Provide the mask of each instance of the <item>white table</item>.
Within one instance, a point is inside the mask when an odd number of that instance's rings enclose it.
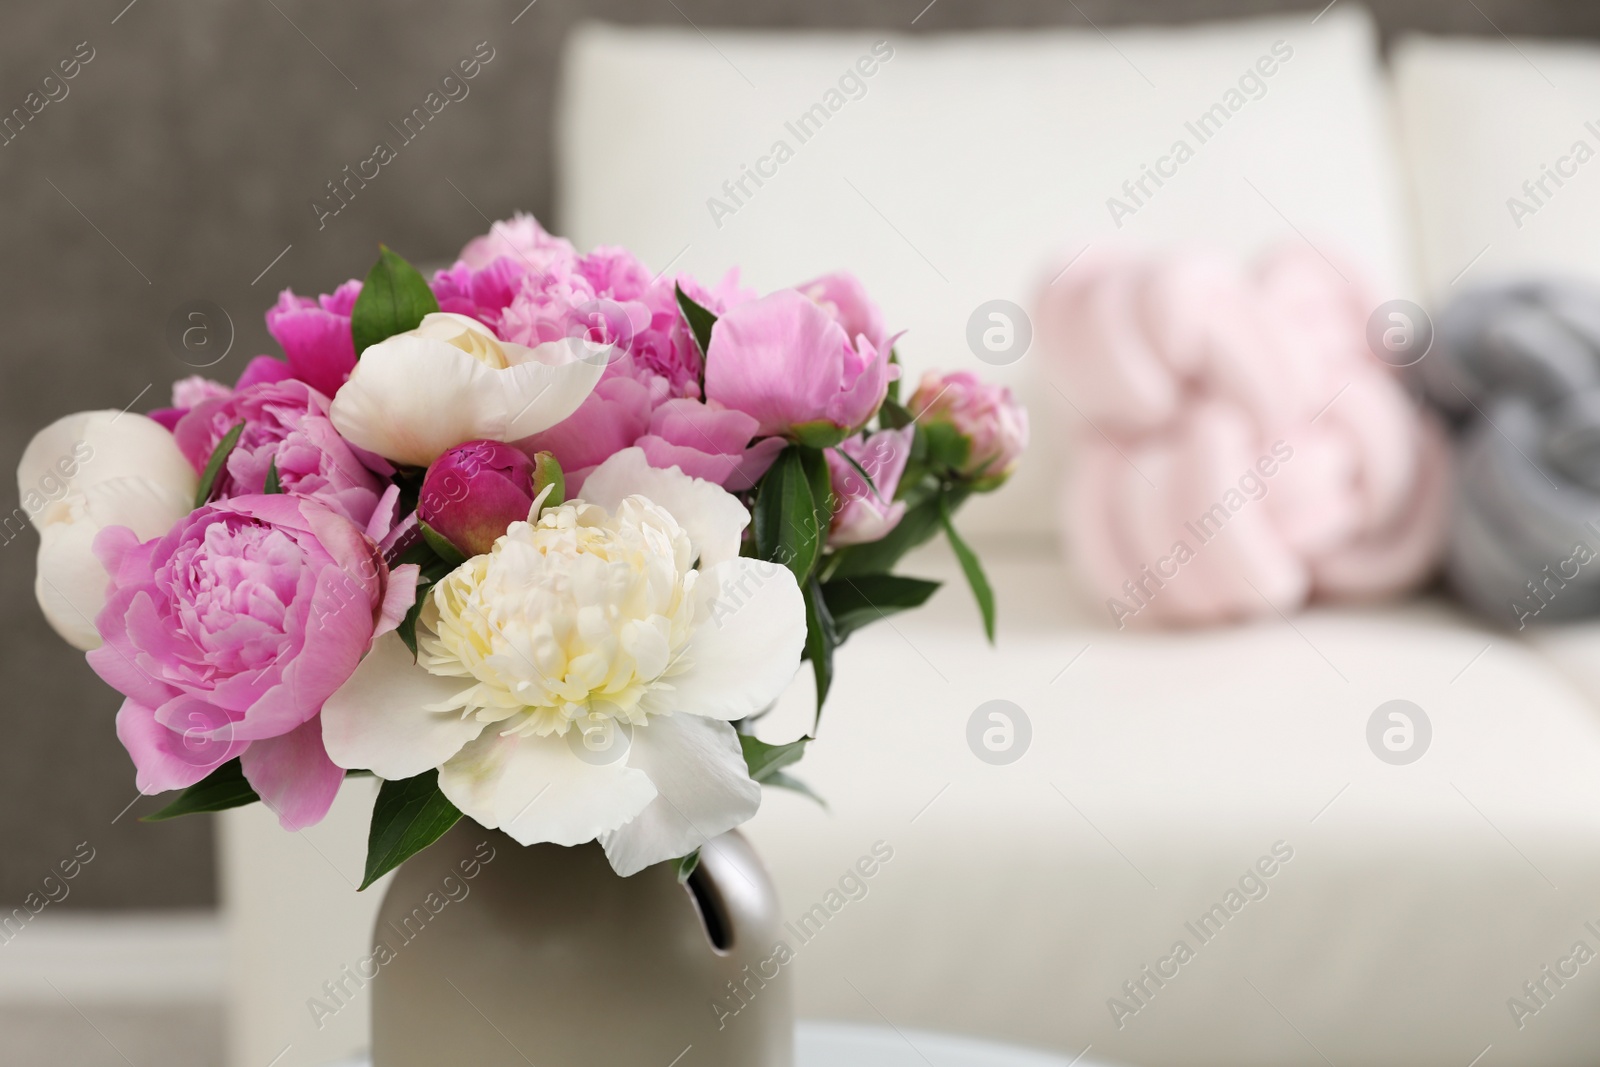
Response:
[[[901,1030],[852,1024],[802,1021],[797,1028],[796,1067],[1068,1067],[1069,1061],[1061,1057],[978,1040],[937,1034],[915,1030]],[[366,1061],[351,1061],[329,1067],[370,1067]],[[1075,1061],[1078,1067],[1095,1067],[1087,1061]]]

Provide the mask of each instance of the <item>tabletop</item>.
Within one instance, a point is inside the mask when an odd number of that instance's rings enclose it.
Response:
[[[795,1067],[1074,1067],[1095,1067],[1093,1063],[976,1039],[950,1036],[909,1029],[898,1029],[842,1023],[802,1022],[797,1026]],[[366,1061],[357,1060],[329,1067],[369,1067]]]

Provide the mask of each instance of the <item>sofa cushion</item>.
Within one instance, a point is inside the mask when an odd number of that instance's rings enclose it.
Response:
[[[1317,20],[1278,18],[1184,28],[1008,32],[958,36],[699,32],[691,28],[624,29],[593,24],[576,32],[566,58],[560,116],[559,225],[578,245],[627,244],[652,264],[714,278],[738,264],[749,282],[765,290],[840,268],[855,271],[884,305],[890,324],[911,331],[897,348],[912,377],[931,366],[979,369],[1013,385],[1035,414],[1036,451],[1010,487],[972,506],[963,523],[975,533],[1052,531],[1055,465],[1046,457],[1064,440],[1032,358],[986,367],[967,345],[968,320],[983,303],[1000,298],[1028,308],[1036,291],[1088,244],[1118,240],[1203,242],[1247,254],[1298,231],[1320,244],[1337,245],[1367,264],[1385,295],[1405,295],[1409,273],[1371,21],[1360,8],[1341,4]],[[1172,173],[1169,179],[1146,178],[1146,166]]]

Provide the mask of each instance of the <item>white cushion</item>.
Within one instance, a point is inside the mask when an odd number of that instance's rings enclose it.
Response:
[[[1406,295],[1410,274],[1371,21],[1362,9],[1344,3],[1313,24],[1299,16],[1176,29],[1038,30],[959,36],[757,33],[587,26],[577,31],[567,51],[560,128],[560,227],[579,245],[626,244],[652,264],[715,278],[734,265],[764,291],[837,268],[856,272],[883,304],[891,327],[911,331],[898,347],[912,380],[925,367],[976,368],[1014,386],[1033,411],[1037,448],[1012,486],[970,507],[963,524],[978,533],[1052,531],[1056,466],[1049,457],[1067,428],[1055,427],[1034,354],[1006,368],[984,367],[966,345],[967,319],[981,303],[1001,297],[1028,308],[1037,289],[1087,244],[1123,237],[1148,242],[1192,239],[1248,254],[1301,232],[1323,247],[1344,249],[1367,264],[1386,295]],[[841,74],[885,38],[894,54],[803,144],[787,126],[836,86]],[[1227,122],[1203,145],[1188,129],[1277,43],[1293,52]],[[1181,138],[1196,154],[1118,229],[1106,203]],[[732,215],[715,219],[707,203],[782,139],[794,152]]]
[[[1590,45],[1519,40],[1410,37],[1398,42],[1393,57],[1395,94],[1400,129],[1409,160],[1419,253],[1427,289],[1440,303],[1469,285],[1509,274],[1567,272],[1600,280],[1600,124],[1600,48]],[[1573,151],[1578,141],[1587,145],[1588,160],[1580,165]],[[1546,178],[1544,168],[1568,172]]]

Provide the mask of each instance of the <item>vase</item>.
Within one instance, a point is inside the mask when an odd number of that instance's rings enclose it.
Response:
[[[600,846],[522,845],[464,819],[436,843],[400,866],[378,913],[372,965],[373,1067],[518,1067],[556,1065],[691,1064],[695,1067],[793,1067],[792,983],[773,884],[748,842],[737,831],[720,836],[702,848],[700,865],[684,884],[671,864],[659,864],[625,879],[614,873]]]

